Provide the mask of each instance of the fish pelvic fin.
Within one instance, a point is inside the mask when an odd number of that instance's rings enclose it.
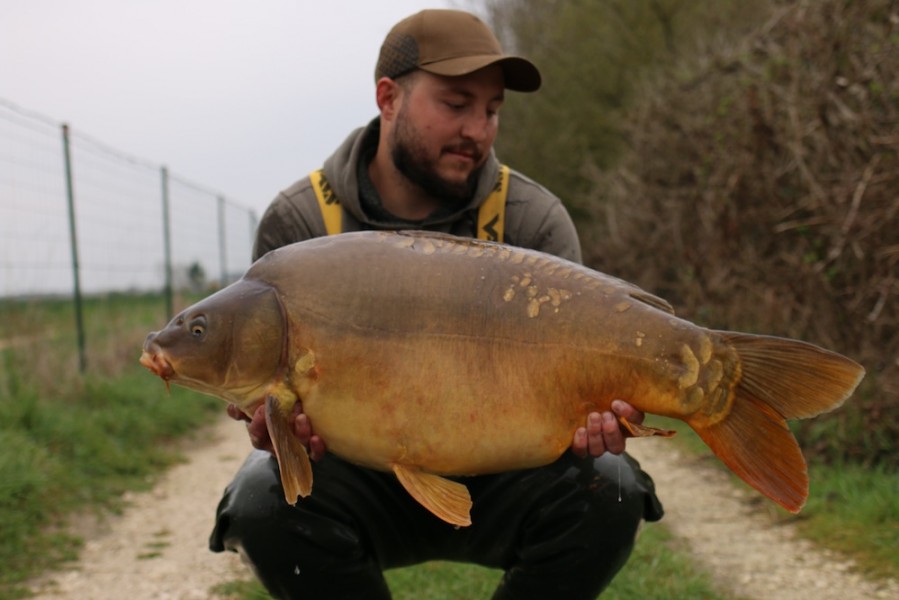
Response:
[[[299,497],[305,497],[311,494],[313,477],[311,464],[306,450],[294,433],[289,420],[290,410],[286,410],[275,396],[268,396],[265,405],[265,412],[266,422],[278,462],[282,485],[287,503],[291,505],[295,505]]]
[[[468,489],[465,485],[419,469],[393,463],[392,467],[395,474],[408,493],[423,506],[439,518],[450,524],[463,527],[471,525],[470,511],[472,503]]]
[[[725,464],[752,487],[793,513],[799,512],[808,497],[808,477],[806,463],[796,440],[786,423],[786,419],[807,418],[833,410],[843,404],[852,394],[864,375],[864,369],[857,363],[841,355],[798,340],[729,332],[718,332],[736,351],[740,358],[740,377],[733,389],[734,396],[730,411],[724,418],[712,424],[690,423],[703,440]]]

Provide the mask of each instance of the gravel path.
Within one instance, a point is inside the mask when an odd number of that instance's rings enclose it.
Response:
[[[62,600],[194,600],[214,598],[209,589],[216,584],[249,577],[249,572],[232,553],[212,554],[206,547],[214,510],[222,491],[250,448],[242,425],[223,417],[188,453],[190,462],[172,468],[151,492],[133,496],[123,516],[111,518],[90,535],[78,563],[35,583],[39,598]],[[753,493],[734,488],[725,472],[679,452],[673,444],[651,439],[630,442],[629,450],[653,476],[667,512],[664,521],[676,535],[686,540],[698,561],[706,565],[723,589],[732,590],[736,595],[753,600],[810,600],[899,599],[899,582],[869,582],[853,572],[851,562],[820,550],[798,538],[790,525],[773,525],[757,506]]]
[[[759,505],[760,496],[747,488],[738,488],[730,482],[728,473],[708,463],[708,459],[687,456],[665,440],[649,439],[629,442],[628,450],[652,477],[666,510],[663,521],[676,536],[687,541],[697,561],[705,566],[722,587],[741,597],[756,600],[846,600],[899,599],[899,581],[870,582],[855,573],[851,562],[799,538],[794,527],[788,524],[774,524]]]
[[[152,491],[127,497],[129,506],[122,516],[113,516],[99,524],[95,532],[84,536],[87,540],[77,563],[38,582],[38,598],[78,600],[207,600],[214,597],[209,590],[213,585],[249,577],[249,571],[233,553],[214,554],[208,550],[207,543],[213,524],[214,511],[224,489],[250,449],[245,427],[224,416],[185,450],[189,462],[172,467],[158,482]]]

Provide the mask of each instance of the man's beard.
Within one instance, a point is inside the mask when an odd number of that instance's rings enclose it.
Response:
[[[435,161],[429,160],[418,134],[404,113],[405,107],[402,107],[398,116],[396,129],[393,134],[393,141],[391,154],[393,162],[398,171],[419,187],[429,196],[439,201],[442,207],[455,208],[467,203],[474,195],[483,165],[473,170],[466,180],[460,183],[449,181],[441,177],[436,171]],[[465,149],[473,153],[473,159],[478,163],[482,156],[476,147],[468,145]]]

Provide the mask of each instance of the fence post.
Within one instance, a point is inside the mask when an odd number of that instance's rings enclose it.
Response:
[[[76,330],[79,358],[79,369],[82,374],[86,372],[86,358],[82,295],[80,283],[80,273],[74,200],[73,180],[69,130],[68,124],[62,123],[62,130],[67,197],[72,266],[73,266],[73,278],[74,286],[73,290],[75,311]]]
[[[251,262],[255,251],[255,243],[256,233],[258,225],[256,214],[252,209],[248,209],[248,218],[250,229],[250,244]]]
[[[162,205],[163,229],[164,255],[164,275],[165,279],[164,288],[165,303],[167,319],[170,320],[174,317],[174,304],[173,271],[171,245],[171,224],[170,220],[169,179],[167,167],[161,166]]]
[[[228,280],[226,258],[226,245],[225,198],[222,196],[218,196],[218,226],[219,252],[221,275],[220,286],[224,287],[228,285]]]

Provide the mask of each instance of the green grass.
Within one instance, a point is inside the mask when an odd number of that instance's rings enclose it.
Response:
[[[734,596],[715,590],[708,574],[696,568],[691,562],[678,541],[672,538],[662,524],[647,524],[641,533],[631,558],[606,591],[601,596],[603,600],[629,600],[637,597],[646,600],[670,600],[674,598],[684,598],[710,600],[735,600]],[[502,575],[501,571],[473,565],[447,562],[430,562],[420,565],[387,571],[385,575],[395,600],[474,600],[490,598]],[[236,600],[269,600],[269,596],[257,581],[238,581],[218,586],[215,591],[224,597]]]
[[[899,472],[879,467],[869,468],[856,465],[814,465],[810,468],[811,490],[809,499],[798,522],[800,533],[816,543],[853,557],[862,569],[874,576],[899,578],[899,485]]]
[[[167,394],[162,383],[137,364],[142,338],[150,328],[164,324],[158,299],[121,299],[108,305],[105,317],[95,313],[89,322],[94,341],[90,348],[90,373],[78,376],[73,333],[64,333],[64,309],[56,302],[29,305],[0,303],[7,339],[12,331],[11,323],[18,323],[17,335],[26,340],[0,352],[0,496],[0,565],[0,599],[24,597],[23,581],[45,569],[75,557],[81,540],[67,533],[66,520],[85,511],[117,510],[124,491],[148,487],[150,477],[179,459],[171,444],[159,443],[183,437],[203,423],[213,411],[221,411],[221,402],[178,388]]]
[[[197,428],[213,410],[221,410],[221,402],[176,389],[168,396],[161,384],[135,369],[111,381],[89,378],[62,395],[44,396],[32,387],[19,388],[11,397],[4,394],[0,402],[4,416],[0,430],[0,520],[4,525],[0,545],[0,598],[29,576],[44,568],[73,557],[79,541],[61,532],[67,516],[80,511],[119,508],[121,495],[127,490],[147,487],[149,476],[176,461],[178,456],[164,440],[173,440]]]

